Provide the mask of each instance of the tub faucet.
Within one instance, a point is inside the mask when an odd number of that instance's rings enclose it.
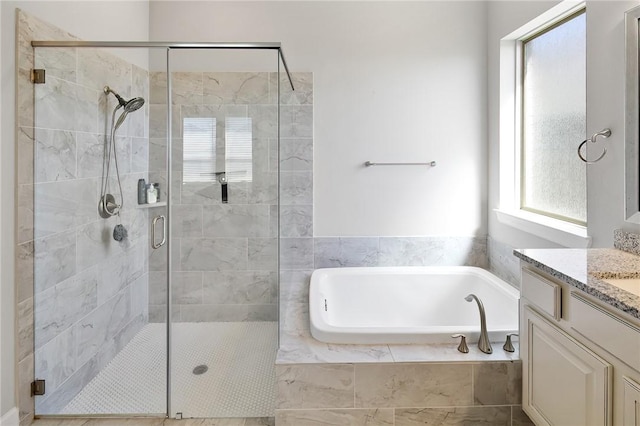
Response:
[[[484,307],[480,299],[474,294],[470,294],[464,298],[467,302],[471,302],[475,299],[477,303],[479,309],[480,317],[480,322],[481,330],[480,337],[478,343],[478,348],[483,352],[488,354],[492,354],[492,348],[488,336],[486,325],[486,319]]]

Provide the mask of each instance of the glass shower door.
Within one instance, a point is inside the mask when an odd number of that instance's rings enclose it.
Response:
[[[171,75],[167,78],[166,69],[151,73],[151,92],[165,90],[169,79],[172,99],[171,220],[171,350],[170,416],[224,418],[274,417],[275,400],[275,358],[278,340],[277,286],[278,278],[278,58],[277,50],[247,50],[184,49],[169,51]]]
[[[150,127],[148,49],[130,49],[126,52],[94,48],[34,48],[35,68],[46,70],[46,82],[34,85],[34,128],[20,128],[21,134],[33,147],[33,176],[34,222],[33,231],[34,265],[35,377],[46,382],[46,394],[36,397],[36,415],[155,414],[163,417],[166,412],[166,282],[166,256],[162,257],[162,248],[151,249],[153,217],[166,214],[160,204],[145,204],[153,198],[153,188],[142,187],[143,183],[158,182],[162,193],[162,177],[166,173],[166,136],[155,122]],[[162,240],[162,219],[156,221],[156,244]]]

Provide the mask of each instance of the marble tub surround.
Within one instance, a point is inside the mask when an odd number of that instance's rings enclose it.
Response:
[[[487,246],[489,270],[492,273],[515,287],[519,289],[520,287],[520,267],[518,259],[513,256],[514,247],[488,236],[487,239]]]
[[[515,250],[513,254],[522,260],[567,283],[630,315],[640,319],[640,296],[633,294],[603,280],[610,279],[619,279],[640,278],[640,257],[622,250],[604,248],[602,249],[529,249]]]
[[[614,231],[614,248],[625,251],[633,254],[640,255],[640,234],[636,233],[629,232],[619,229]]]
[[[521,363],[517,361],[484,363],[444,363],[356,364],[350,363],[277,365],[277,393],[276,423],[286,425],[303,425],[315,422],[330,424],[360,424],[358,419],[366,419],[371,422],[365,424],[422,424],[429,419],[445,425],[473,421],[473,424],[511,425],[513,420],[522,420],[520,404],[521,400]]]
[[[277,321],[278,224],[280,220],[281,236],[289,238],[282,244],[283,250],[310,245],[312,238],[313,77],[311,73],[292,73],[297,92],[286,87],[286,76],[281,76],[281,109],[280,146],[277,137],[277,73],[261,72],[174,72],[172,76],[173,100],[173,158],[172,207],[174,260],[173,299],[175,321]],[[193,181],[184,177],[184,122],[191,117],[215,119],[215,172],[225,172],[225,144],[227,120],[234,117],[251,119],[252,156],[251,161],[252,180],[228,182],[228,203],[222,203],[221,186],[217,180]],[[150,76],[151,126],[153,130],[149,150],[150,180],[166,183],[165,165],[166,73],[153,71]],[[151,321],[164,321],[166,309],[162,258],[164,251],[160,249],[150,260],[151,275],[159,279],[150,279],[150,302]],[[278,173],[280,181],[280,208],[278,208]]]
[[[314,242],[314,268],[356,267],[363,266],[476,266],[486,268],[488,264],[486,241],[486,237],[448,237],[435,236],[431,237],[315,237]]]
[[[103,85],[111,85],[125,98],[134,95],[148,97],[148,72],[103,50],[93,49],[32,49],[30,40],[71,40],[76,38],[19,10],[17,16],[17,63],[20,70],[17,85],[18,118],[17,149],[18,202],[17,265],[16,275],[18,300],[19,407],[22,424],[31,422],[35,403],[39,413],[56,413],[117,354],[147,321],[147,213],[135,209],[135,183],[138,178],[147,177],[148,107],[132,113],[118,132],[117,149],[124,194],[124,205],[120,221],[128,230],[129,238],[120,244],[110,237],[118,219],[100,219],[97,210],[103,147],[112,110],[117,102],[102,93]],[[46,380],[47,394],[35,399],[30,395],[29,386],[34,376]],[[30,68],[44,68],[47,72],[47,84],[35,85],[29,82]]]

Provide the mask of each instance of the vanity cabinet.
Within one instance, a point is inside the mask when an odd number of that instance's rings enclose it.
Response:
[[[550,323],[527,306],[523,318],[527,328],[527,341],[526,354],[521,352],[523,361],[527,369],[523,392],[523,405],[526,401],[526,410],[532,420],[539,425],[609,425],[609,403],[608,399],[611,379],[611,365],[579,342]]]
[[[536,425],[573,426],[609,425],[640,426],[640,321],[621,312],[574,287],[528,264],[523,261],[520,319],[520,351],[523,364],[523,409]]]
[[[624,390],[623,413],[623,426],[640,426],[640,385],[630,378],[625,376],[623,379]]]

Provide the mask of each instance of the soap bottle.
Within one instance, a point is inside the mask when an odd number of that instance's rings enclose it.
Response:
[[[147,203],[151,204],[157,202],[157,198],[155,188],[153,184],[148,184],[146,194],[147,192]]]
[[[139,179],[138,181],[137,194],[137,198],[138,204],[146,204],[147,202],[147,198],[146,183],[145,179]]]

